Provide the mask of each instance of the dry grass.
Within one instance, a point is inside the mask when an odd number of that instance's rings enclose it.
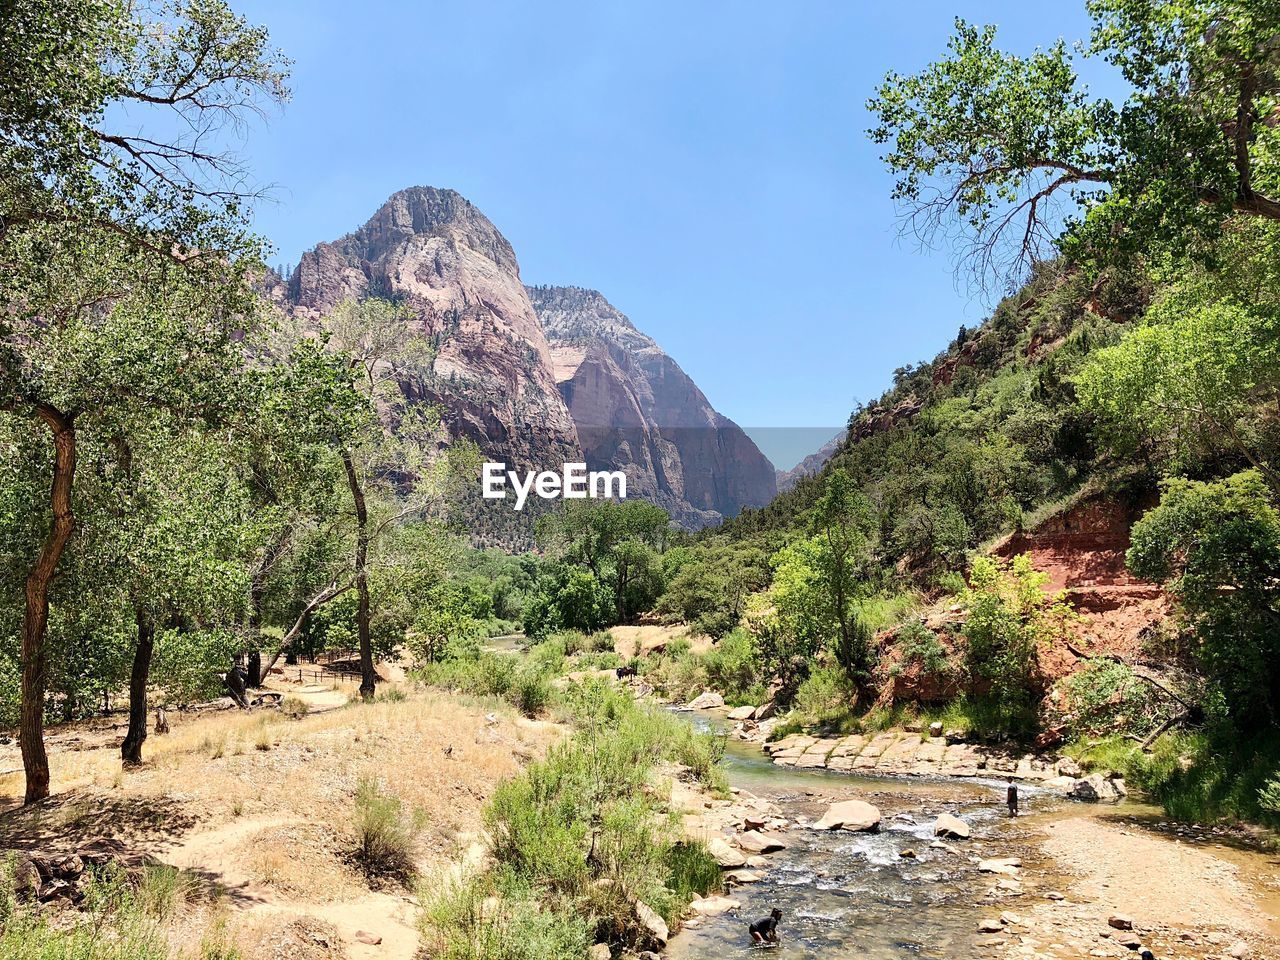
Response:
[[[146,740],[143,768],[121,774],[118,749],[122,732],[100,724],[56,732],[49,746],[55,797],[36,808],[20,809],[21,776],[0,779],[0,845],[62,849],[97,836],[117,836],[136,849],[195,872],[230,905],[233,937],[267,905],[306,917],[321,909],[343,917],[341,903],[369,896],[369,884],[348,862],[354,834],[353,797],[361,778],[377,778],[411,810],[424,812],[416,850],[420,870],[433,871],[445,866],[482,829],[481,810],[499,782],[517,773],[527,758],[541,754],[559,731],[554,725],[521,719],[511,709],[430,692],[409,692],[405,699],[345,704],[345,692],[319,689],[309,693],[289,691],[310,704],[301,718],[277,712],[212,711],[199,714],[171,713],[172,734]]]

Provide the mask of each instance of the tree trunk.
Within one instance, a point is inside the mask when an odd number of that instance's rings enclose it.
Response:
[[[355,560],[355,583],[358,599],[357,618],[361,671],[360,695],[366,700],[372,699],[375,693],[376,677],[373,662],[370,631],[370,603],[367,572],[368,542],[369,538],[367,504],[350,452],[343,449],[342,457],[354,503],[357,525]]]
[[[126,767],[142,765],[142,747],[147,735],[148,710],[147,691],[150,668],[154,650],[155,630],[154,625],[144,610],[139,607],[136,611],[137,640],[132,667],[129,689],[129,716],[127,733],[121,748],[122,764]]]
[[[22,625],[20,737],[26,784],[25,803],[33,803],[49,796],[50,773],[43,738],[43,715],[46,680],[45,642],[49,609],[48,590],[64,549],[74,530],[72,498],[76,461],[76,437],[72,417],[44,403],[36,405],[36,415],[51,429],[54,445],[54,459],[50,498],[52,521],[46,540],[25,584],[25,607]]]

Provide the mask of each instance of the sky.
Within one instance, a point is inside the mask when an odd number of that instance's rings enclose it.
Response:
[[[963,325],[981,321],[991,306],[956,279],[950,250],[925,251],[900,235],[890,179],[865,131],[872,123],[864,104],[887,71],[913,72],[943,53],[955,16],[1000,26],[1001,45],[1017,53],[1089,34],[1082,0],[912,2],[701,0],[580,0],[414,2],[410,0],[233,0],[236,9],[267,28],[292,60],[292,102],[249,135],[243,153],[258,180],[273,187],[273,200],[256,211],[256,228],[277,247],[273,262],[295,263],[303,250],[356,229],[395,191],[416,184],[456,189],[479,207],[513,243],[525,282],[597,288],[682,365],[717,408],[751,433],[783,469],[844,424],[853,406],[880,395],[897,367],[933,357]],[[1084,75],[1104,88],[1109,77],[1090,64]]]

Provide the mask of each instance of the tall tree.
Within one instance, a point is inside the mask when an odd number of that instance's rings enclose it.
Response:
[[[249,25],[218,0],[125,3],[118,0],[14,0],[0,23],[0,300],[5,306],[0,323],[0,411],[29,419],[49,432],[51,455],[47,534],[31,560],[24,592],[21,737],[28,803],[49,795],[49,770],[43,740],[49,588],[73,532],[78,431],[100,385],[145,398],[148,389],[127,381],[141,338],[111,341],[117,301],[136,297],[157,270],[183,269],[186,283],[197,284],[215,301],[242,293],[246,257],[256,256],[256,246],[245,231],[243,202],[255,193],[234,154],[209,145],[225,143],[219,132],[285,95],[283,58],[269,47],[266,31]],[[237,307],[228,301],[219,320],[230,326]],[[125,121],[124,104],[137,108]],[[185,357],[168,357],[179,368]]]
[[[1061,248],[1080,258],[1121,259],[1163,248],[1185,251],[1214,236],[1230,214],[1280,220],[1280,187],[1274,175],[1275,98],[1280,89],[1280,5],[1254,0],[1092,0],[1087,5],[1095,25],[1084,55],[1100,57],[1118,68],[1132,92],[1120,103],[1091,95],[1077,75],[1071,50],[1062,40],[1023,58],[997,49],[995,29],[958,21],[948,55],[913,75],[889,74],[868,107],[877,119],[871,139],[890,148],[884,159],[895,180],[894,198],[902,203],[908,227],[925,241],[953,237],[962,241],[961,259],[979,276],[1015,285],[1035,261],[1057,253],[1064,223],[1068,230]]]

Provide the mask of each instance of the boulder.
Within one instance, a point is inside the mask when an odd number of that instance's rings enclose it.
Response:
[[[1134,926],[1134,921],[1128,916],[1116,914],[1109,917],[1107,922],[1109,926],[1118,930],[1132,930]]]
[[[611,954],[609,946],[604,943],[596,943],[590,949],[588,955],[588,960],[610,960]]]
[[[854,831],[875,831],[879,829],[881,814],[878,808],[862,800],[853,799],[832,804],[820,819],[812,825],[814,829],[821,830],[842,829]]]
[[[902,859],[909,859],[914,860],[918,858],[916,851],[910,848],[906,848],[899,851],[898,856]]]
[[[728,720],[739,721],[744,721],[753,719],[757,708],[754,706],[740,706],[730,711],[728,715]]]
[[[382,945],[382,937],[374,933],[362,930],[357,930],[354,935],[355,940],[363,944],[374,946]],[[607,947],[605,957],[608,957]]]
[[[700,710],[716,709],[724,706],[723,698],[720,694],[713,691],[705,691],[686,705],[691,709]]]
[[[658,913],[642,901],[637,900],[635,906],[637,920],[641,928],[650,940],[660,947],[665,946],[669,938],[669,929],[666,923]]]
[[[51,867],[52,874],[56,877],[64,880],[73,881],[80,877],[84,870],[84,861],[79,855],[73,854],[58,859],[52,862]]]
[[[1076,777],[1068,775],[1062,775],[1045,780],[1042,785],[1045,789],[1050,790],[1064,794],[1069,794],[1074,786],[1076,781]]]
[[[1079,778],[1085,773],[1077,761],[1070,757],[1064,757],[1058,760],[1055,766],[1055,770],[1058,775],[1074,778]]]
[[[1117,802],[1128,792],[1124,790],[1122,781],[1114,781],[1099,774],[1092,774],[1086,777],[1075,780],[1070,789],[1069,794],[1073,799],[1089,802]],[[1121,786],[1117,787],[1118,782]]]
[[[953,839],[969,839],[971,835],[970,828],[966,822],[951,814],[943,813],[935,820],[934,835]]]
[[[715,916],[741,907],[741,902],[732,898],[721,896],[707,896],[709,897],[695,899],[690,904],[690,909],[695,913],[702,916]]]
[[[771,701],[757,707],[753,719],[760,721],[773,718],[776,712],[776,705]]]
[[[929,726],[929,736],[933,738],[938,738],[943,736],[944,732],[944,725],[940,722],[934,721]]]
[[[737,835],[736,841],[739,848],[750,853],[767,853],[787,848],[787,843],[776,835],[755,831],[751,831]]]
[[[721,867],[727,869],[733,869],[742,867],[746,865],[746,859],[742,852],[732,847],[722,838],[714,837],[707,844],[708,851]]]
[[[1000,919],[996,918],[986,918],[979,922],[977,929],[978,933],[997,933],[1003,931],[1004,926]]]
[[[768,821],[768,819],[763,813],[746,814],[743,818],[743,829],[747,831],[755,831],[763,829]]]
[[[763,874],[757,871],[744,869],[729,871],[724,874],[724,878],[728,883],[745,884],[758,882],[763,879]]]

